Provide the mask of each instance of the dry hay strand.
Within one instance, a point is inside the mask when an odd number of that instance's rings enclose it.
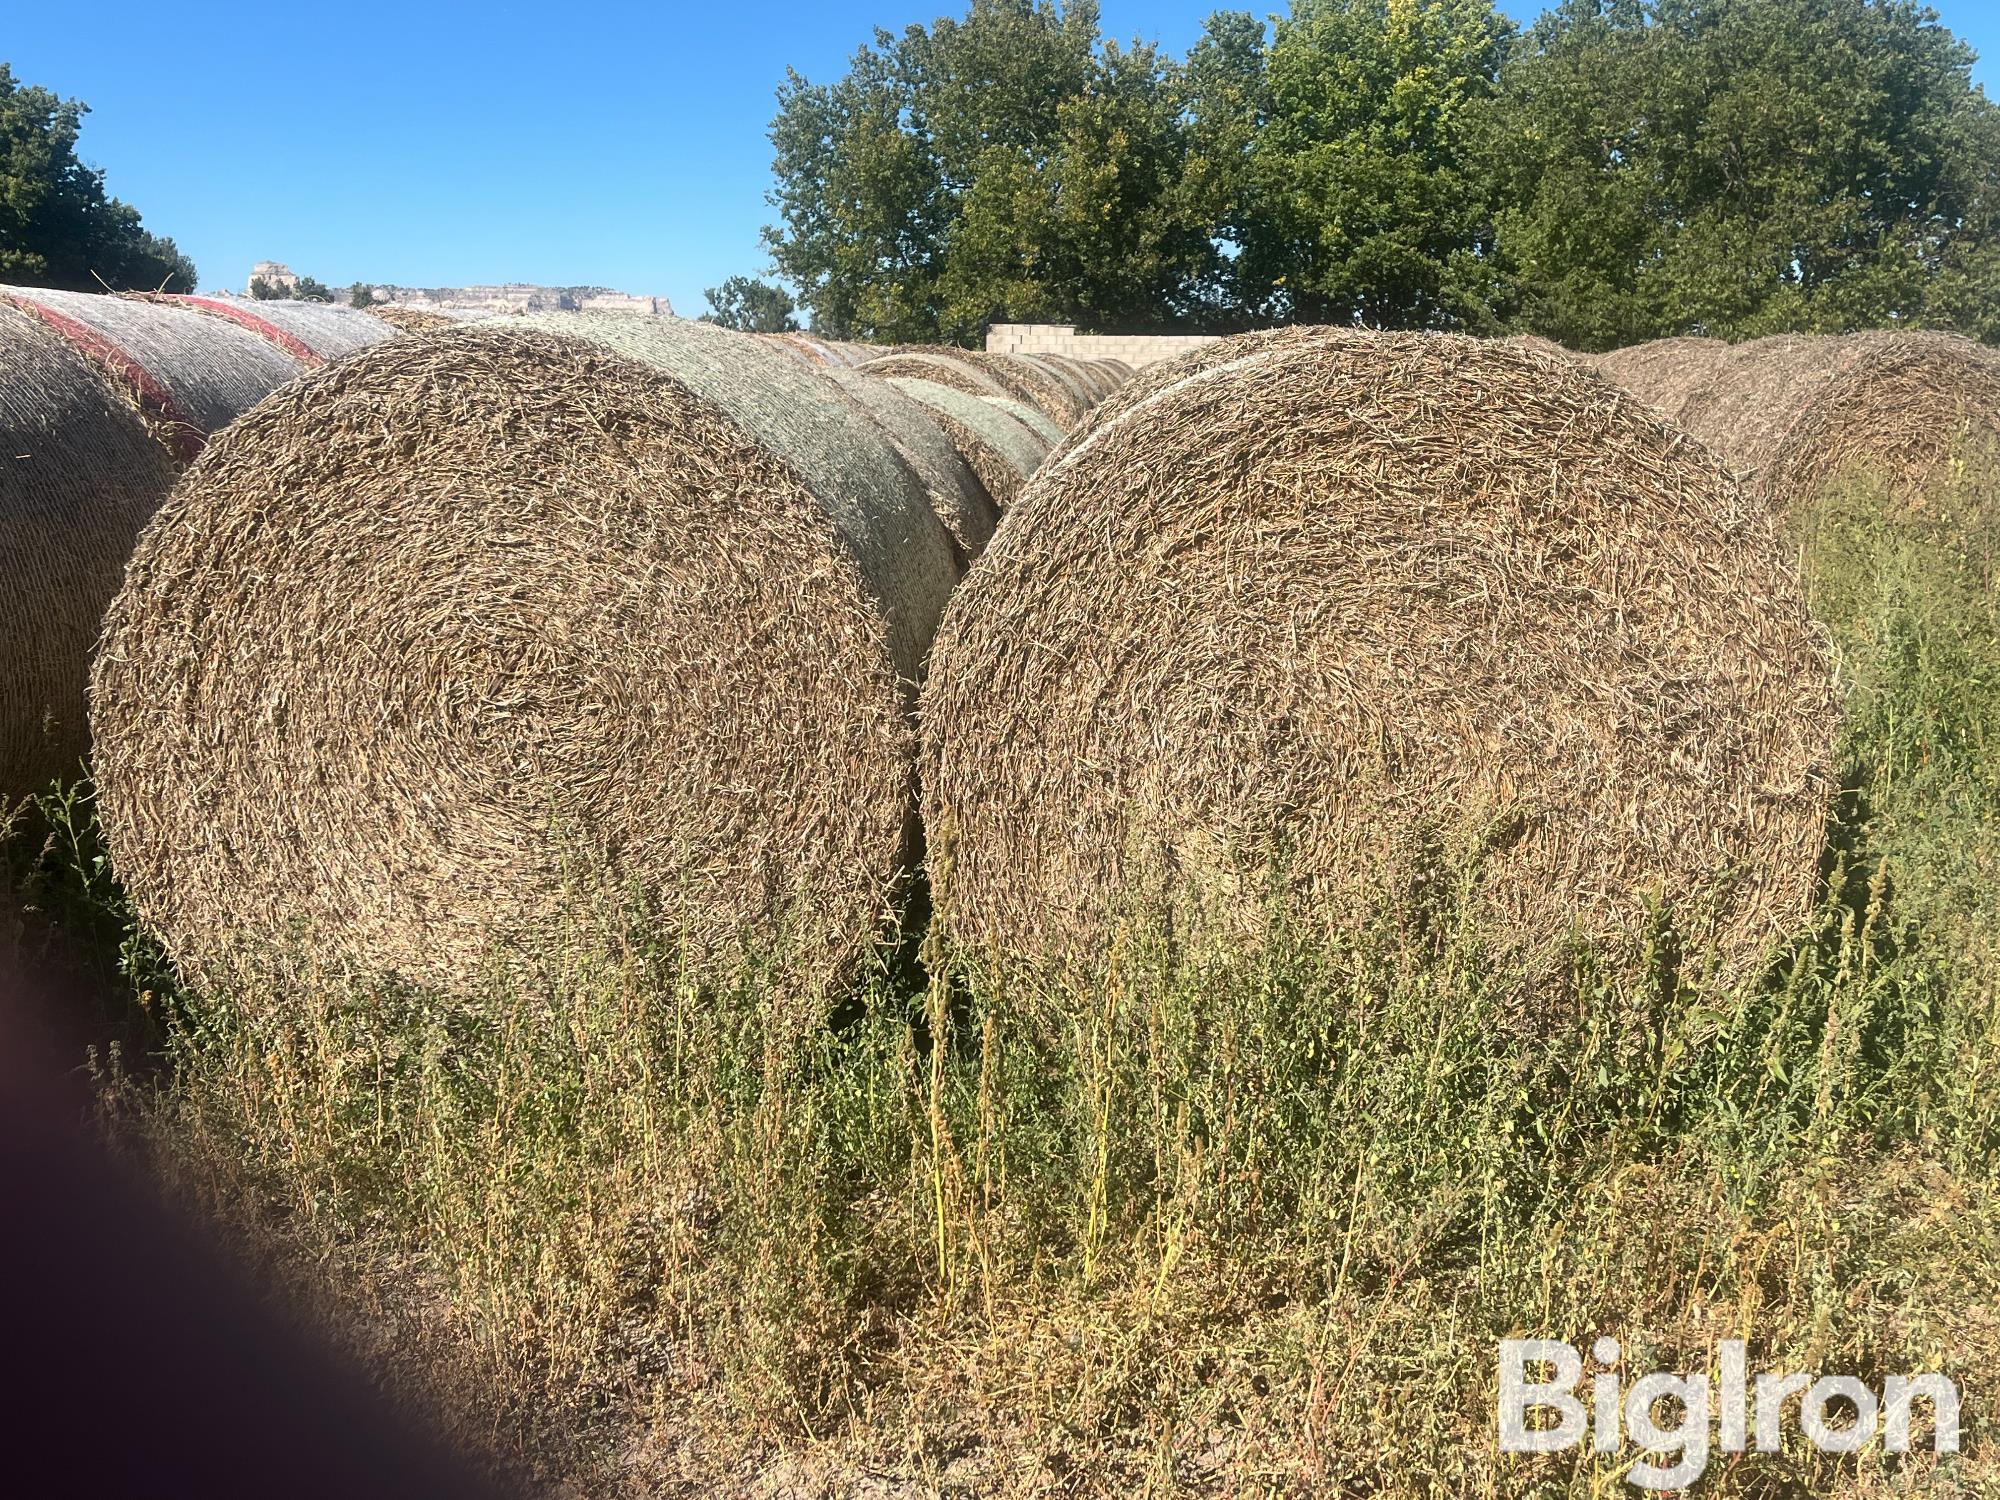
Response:
[[[442,314],[413,307],[394,304],[374,304],[364,310],[367,314],[405,333],[424,334],[446,330],[460,326],[459,321]]]
[[[1003,397],[985,397],[979,398],[1031,429],[1051,449],[1061,444],[1065,436],[1063,429],[1040,411],[1024,403]]]
[[[1004,399],[970,394],[957,388],[924,380],[895,377],[885,382],[927,410],[971,469],[999,511],[1009,510],[1050,450],[1047,440],[994,403]]]
[[[675,318],[560,312],[512,316],[490,320],[502,326],[530,327],[584,337],[665,371],[720,408],[777,456],[791,464],[841,527],[888,612],[899,664],[911,683],[919,679],[932,634],[963,566],[954,557],[946,520],[960,505],[956,492],[933,493],[866,408],[824,372],[801,365],[763,340],[709,324]]]
[[[293,344],[307,351],[311,358],[303,362],[310,367],[360,351],[397,335],[398,330],[363,310],[326,303],[283,300],[271,300],[248,305],[216,298],[195,297],[179,299],[200,310],[231,318],[247,314],[281,337],[265,336],[294,354]]]
[[[1730,348],[1720,339],[1686,336],[1655,340],[1594,356],[1576,356],[1594,366],[1602,377],[1621,387],[1675,421],[1681,421],[1689,400],[1711,381],[1716,363]]]
[[[785,939],[783,978],[808,995],[837,980],[888,915],[911,825],[914,762],[907,698],[882,603],[820,497],[715,404],[658,371],[588,341],[482,324],[374,346],[284,389],[214,441],[147,528],[106,624],[91,687],[101,819],[119,872],[143,920],[196,979],[261,972],[276,948],[288,969],[387,976],[455,992],[476,987],[496,958],[578,950],[629,915],[685,936],[692,964],[727,961],[738,936]]]
[[[825,372],[862,407],[866,409],[922,481],[952,541],[961,570],[983,551],[998,524],[999,511],[984,485],[930,411],[888,383],[841,366]]]
[[[8,600],[7,629],[0,653],[0,800],[12,800],[44,788],[51,779],[77,777],[88,746],[86,695],[90,655],[105,608],[119,585],[136,535],[173,483],[177,467],[128,400],[57,332],[26,312],[0,307],[0,357],[8,376],[0,386],[0,590]]]
[[[1555,357],[1574,358],[1572,352],[1559,343],[1544,336],[1530,333],[1509,335],[1500,341],[1513,347]]]
[[[1832,660],[1769,517],[1709,454],[1604,382],[1545,357],[1458,336],[1326,333],[1249,337],[1046,464],[946,611],[923,700],[923,795],[939,908],[953,937],[987,953],[1091,959],[1115,936],[1136,892],[1170,903],[1179,935],[1242,945],[1263,933],[1274,886],[1308,932],[1364,924],[1386,896],[1415,921],[1468,877],[1461,914],[1509,960],[1554,965],[1574,933],[1603,942],[1607,963],[1638,962],[1656,898],[1675,914],[1693,950],[1738,973],[1806,917],[1816,889],[1838,719]]]
[[[34,314],[65,337],[125,395],[178,462],[190,461],[206,439],[268,393],[302,373],[304,364],[249,330],[181,306],[106,294],[0,287],[0,298]]]

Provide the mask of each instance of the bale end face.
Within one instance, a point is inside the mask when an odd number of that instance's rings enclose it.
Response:
[[[588,936],[605,909],[646,920],[700,964],[726,962],[742,940],[788,942],[800,990],[835,981],[883,920],[904,859],[912,792],[910,731],[882,611],[835,528],[798,478],[710,404],[655,371],[572,338],[475,327],[383,343],[328,367],[267,401],[213,443],[148,529],[108,619],[92,685],[99,793],[106,837],[140,914],[197,975],[242,975],[286,955],[315,969],[400,978],[447,991],[474,989],[495,957],[530,959]]]
[[[1577,932],[1632,960],[1658,900],[1733,974],[1804,919],[1815,891],[1838,715],[1830,660],[1769,520],[1714,462],[1596,378],[1542,356],[1454,337],[1292,333],[1226,342],[1046,463],[945,616],[923,702],[925,815],[949,865],[940,906],[953,933],[977,949],[1083,959],[1103,952],[1133,898],[1162,882],[1173,911],[1238,941],[1262,922],[1274,872],[1294,916],[1322,933],[1365,924],[1434,858],[1473,881],[1467,917],[1496,949],[1542,965]]]

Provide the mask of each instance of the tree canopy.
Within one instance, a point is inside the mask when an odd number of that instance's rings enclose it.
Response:
[[[784,333],[798,330],[794,299],[782,288],[762,280],[739,275],[727,278],[720,287],[708,289],[704,295],[709,307],[700,320],[739,331],[762,333]]]
[[[137,210],[105,193],[103,172],[84,165],[76,151],[85,104],[18,82],[8,65],[0,63],[0,281],[80,290],[133,289],[193,292],[196,282],[195,267],[171,241],[146,231]]]
[[[1909,322],[2000,337],[2000,112],[1971,79],[1972,52],[1913,0],[1564,0],[1521,33],[1486,0],[1299,0],[1268,25],[1241,11],[1214,14],[1185,60],[1103,39],[1091,0],[973,0],[965,15],[874,37],[832,84],[788,76],[773,127],[777,223],[765,232],[775,268],[822,332],[888,339],[975,339],[990,321],[1064,320],[1095,329],[1228,328],[1291,320],[1540,333],[1586,349],[1686,331],[1735,336]]]

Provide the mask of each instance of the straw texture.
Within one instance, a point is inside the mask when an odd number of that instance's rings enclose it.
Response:
[[[1026,483],[1049,452],[1048,440],[993,403],[1006,398],[985,397],[922,379],[890,378],[883,382],[928,410],[977,477],[996,507],[1003,512],[1015,503]],[[866,378],[876,378],[871,368]]]
[[[913,684],[920,676],[931,637],[960,570],[941,516],[954,507],[952,496],[933,496],[866,409],[822,371],[804,367],[759,338],[690,320],[586,313],[542,313],[494,319],[501,326],[529,327],[585,337],[672,374],[713,403],[799,472],[848,540],[889,616],[899,667]]]
[[[375,304],[364,310],[366,314],[402,332],[419,334],[439,331],[459,326],[459,321],[443,314],[412,307],[393,304]]]
[[[0,363],[7,373],[0,385],[0,592],[6,599],[4,645],[0,645],[0,800],[11,800],[43,788],[52,778],[78,776],[87,747],[86,690],[89,657],[104,609],[119,585],[135,536],[173,482],[176,467],[127,399],[117,394],[62,337],[34,317],[11,307],[0,307]]]
[[[685,932],[696,965],[727,955],[738,936],[789,932],[806,990],[836,978],[887,914],[906,851],[913,792],[912,730],[881,604],[819,498],[750,434],[682,383],[593,343],[489,324],[390,341],[328,366],[274,396],[214,441],[147,530],[107,620],[91,697],[101,815],[120,873],[143,918],[189,971],[224,974],[257,968],[280,946],[302,961],[461,991],[493,956],[569,941],[599,900]]]
[[[1086,958],[1102,952],[1135,892],[1154,892],[1181,915],[1180,932],[1238,943],[1260,931],[1271,881],[1280,880],[1309,928],[1362,922],[1384,896],[1420,911],[1464,869],[1477,871],[1467,914],[1499,952],[1552,963],[1573,931],[1601,940],[1611,962],[1636,960],[1653,898],[1664,899],[1693,944],[1733,972],[1805,917],[1816,885],[1838,718],[1831,660],[1769,519],[1700,448],[1568,361],[1459,337],[1326,332],[1228,341],[1189,374],[1046,464],[946,612],[923,702],[924,803],[941,910],[955,935],[982,951]]]

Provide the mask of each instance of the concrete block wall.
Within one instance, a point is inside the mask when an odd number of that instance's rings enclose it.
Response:
[[[1070,325],[1030,324],[993,324],[988,329],[986,348],[990,353],[1051,354],[1083,359],[1120,358],[1135,368],[1178,356],[1215,341],[1214,335],[1127,336],[1123,335],[1081,335]]]

